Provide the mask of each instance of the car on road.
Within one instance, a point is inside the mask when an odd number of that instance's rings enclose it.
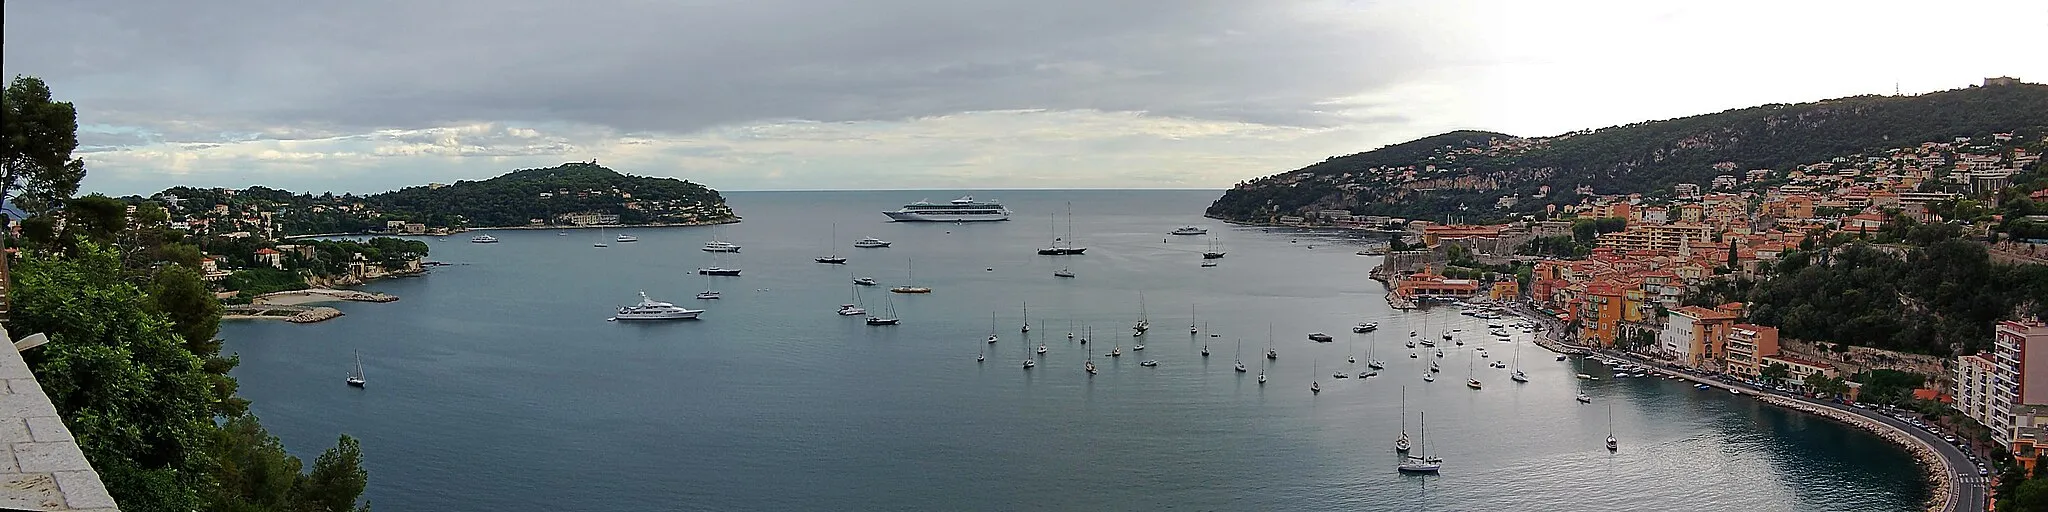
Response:
[[[1953,444],[1957,442],[1957,438],[1953,436],[1946,436],[1943,441]]]
[[[1981,465],[1977,467],[1979,476],[1988,476],[1989,470]]]

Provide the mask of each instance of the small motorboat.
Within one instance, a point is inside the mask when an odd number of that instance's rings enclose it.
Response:
[[[877,286],[877,281],[871,277],[858,277],[853,279],[854,284],[865,286]]]
[[[1235,364],[1234,371],[1241,373],[1247,372],[1247,369],[1244,364],[1240,361]]]
[[[1351,329],[1355,333],[1368,333],[1377,329],[1378,325],[1376,322],[1368,322],[1356,325]]]
[[[1583,380],[1593,380],[1594,378],[1588,374],[1581,373],[1576,374],[1576,378]]]
[[[1141,366],[1150,367],[1154,367],[1158,365],[1158,360],[1147,360],[1140,363]]]
[[[857,248],[885,248],[890,246],[891,242],[871,237],[867,237],[857,241],[852,245]]]
[[[1523,372],[1517,370],[1512,373],[1510,379],[1516,382],[1521,382],[1525,383],[1529,381],[1529,380]]]
[[[1028,358],[1022,362],[1022,368],[1026,369],[1030,369],[1036,366],[1036,362]]]
[[[1345,379],[1349,378],[1349,375],[1343,372],[1336,372],[1332,374],[1333,378],[1341,379]]]
[[[1581,403],[1590,403],[1591,399],[1590,396],[1582,392],[1581,392],[1576,395],[1575,399]]]
[[[1466,384],[1469,388],[1477,390],[1482,388],[1481,382],[1476,379],[1468,378]]]
[[[1569,356],[1561,354],[1557,356],[1556,356],[1555,360],[1558,361],[1566,361],[1568,357]]]
[[[986,341],[991,344],[996,343],[999,339],[997,335],[992,334],[988,336]]]
[[[1307,334],[1307,339],[1318,342],[1333,342],[1333,337],[1327,334],[1319,332]]]
[[[853,304],[842,304],[836,314],[843,316],[858,316],[867,314],[865,309]]]
[[[1435,378],[1433,373],[1426,372],[1423,376],[1423,380],[1426,382],[1434,382]]]
[[[1071,278],[1075,277],[1075,273],[1067,269],[1063,269],[1052,272],[1055,277]]]
[[[696,295],[696,299],[705,300],[716,300],[721,299],[721,293],[717,291],[707,290]]]
[[[1693,387],[1699,390],[1705,390],[1710,389],[1711,386],[1704,384],[1698,384]]]

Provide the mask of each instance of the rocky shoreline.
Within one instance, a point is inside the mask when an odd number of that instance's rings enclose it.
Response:
[[[1919,438],[1893,427],[1860,415],[1828,407],[1818,407],[1785,398],[1767,395],[1757,395],[1758,401],[1826,418],[1864,430],[1902,447],[1912,454],[1922,467],[1924,476],[1932,483],[1932,494],[1926,509],[1931,512],[1943,512],[1951,510],[1955,492],[1950,486],[1956,475],[1950,474],[1947,464],[1935,449]]]

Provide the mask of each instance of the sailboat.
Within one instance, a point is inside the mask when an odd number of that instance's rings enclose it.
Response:
[[[1021,365],[1024,370],[1029,370],[1036,366],[1036,363],[1029,353],[1028,347],[1026,350],[1026,356]],[[992,332],[994,328],[993,319],[992,319]],[[992,333],[991,337],[992,341],[994,336]]]
[[[1609,423],[1610,430],[1609,435],[1606,440],[1606,446],[1609,451],[1618,451],[1618,442],[1613,433],[1613,423],[1612,404],[1610,404],[1609,411],[1610,420]]]
[[[832,231],[829,248],[828,255],[826,256],[814,258],[817,263],[830,264],[846,264],[847,258],[836,256],[836,222],[832,226]]]
[[[1257,382],[1261,385],[1267,382],[1267,378],[1265,368],[1267,363],[1263,362],[1261,364],[1261,370],[1257,378]]]
[[[604,241],[604,228],[601,224],[599,227],[600,231],[599,232],[598,242],[593,243],[593,247],[600,248],[604,248],[609,246]]]
[[[1403,386],[1401,393],[1401,428],[1400,433],[1395,443],[1395,448],[1398,453],[1406,453],[1410,451],[1410,445],[1408,436],[1405,430],[1405,386]]]
[[[1236,357],[1235,368],[1234,366],[1236,372],[1241,373],[1247,372],[1247,370],[1241,359],[1241,339],[1237,341],[1238,350],[1237,348],[1238,357]],[[1263,376],[1263,367],[1262,369],[1261,376]]]
[[[1385,363],[1381,360],[1376,359],[1374,355],[1376,352],[1376,342],[1369,342],[1367,353],[1368,355],[1367,366],[1374,370],[1379,370],[1384,369]]]
[[[735,253],[740,252],[741,246],[728,242],[720,240],[717,233],[717,225],[714,224],[711,228],[712,241],[705,244],[701,249],[706,252],[730,252]]]
[[[1132,328],[1134,332],[1132,336],[1142,336],[1149,328],[1149,321],[1147,317],[1144,296],[1143,292],[1140,292],[1140,318],[1134,324]]]
[[[1319,382],[1313,380],[1319,371],[1319,360],[1312,364],[1312,382],[1310,388],[1313,394],[1320,394],[1320,389]]]
[[[850,291],[850,296],[855,302],[841,305],[837,314],[843,316],[856,316],[865,315],[866,311],[857,286],[849,285]]]
[[[1264,357],[1269,360],[1277,360],[1277,352],[1273,345],[1273,337],[1272,326],[1269,322],[1269,347]]]
[[[917,294],[929,293],[932,291],[930,287],[917,286],[910,284],[906,284],[897,287],[893,287],[889,290],[894,293]],[[910,261],[906,258],[906,274],[907,282],[915,282],[914,274],[911,268]]]
[[[1468,355],[1468,378],[1466,384],[1469,388],[1476,390],[1481,389],[1482,385],[1480,381],[1473,375],[1473,371],[1474,358]]]
[[[1031,327],[1028,314],[1028,303],[1023,304],[1023,318],[1021,323],[1020,332],[1027,333],[1031,331]]]
[[[1398,472],[1411,473],[1437,473],[1441,466],[1441,459],[1430,458],[1426,456],[1426,413],[1419,413],[1421,417],[1421,429],[1420,439],[1421,448],[1416,455],[1409,455],[1397,467]]]
[[[1089,347],[1086,361],[1084,364],[1084,370],[1091,376],[1097,373],[1096,365],[1092,361],[1092,347]]]
[[[1223,258],[1226,253],[1217,249],[1215,246],[1216,238],[1212,236],[1209,247],[1202,255],[1204,259],[1218,259]]]
[[[741,274],[741,269],[735,268],[723,268],[717,265],[719,259],[718,252],[726,252],[724,251],[713,251],[712,258],[713,265],[711,266],[698,269],[698,273],[702,275],[719,276],[737,276]]]
[[[1525,373],[1519,369],[1519,353],[1520,343],[1518,339],[1515,348],[1515,353],[1513,357],[1511,380],[1518,382],[1525,383],[1529,381]]]
[[[700,275],[705,276],[704,279],[706,285],[705,290],[696,295],[696,299],[703,300],[716,300],[721,299],[721,293],[713,288],[710,277],[712,274],[703,272],[700,268]]]
[[[363,371],[360,355],[357,353],[355,366],[351,374],[347,377],[346,382],[349,386],[361,388],[365,387],[366,381]]]
[[[1356,364],[1355,349],[1355,340],[1356,336],[1355,336],[1347,342],[1347,364]]]
[[[1200,334],[1196,324],[1196,306],[1192,303],[1190,309],[1191,313],[1189,329],[1190,335],[1193,336]]]
[[[1072,245],[1072,214],[1071,203],[1067,204],[1068,223],[1067,236],[1063,237],[1056,236],[1051,246],[1038,250],[1038,255],[1082,255],[1087,248]]]
[[[999,340],[996,331],[998,321],[996,312],[992,312],[991,317],[991,330],[986,343],[995,343]]]
[[[866,324],[871,326],[890,325],[899,325],[899,320],[893,307],[893,298],[885,296],[886,312],[883,316],[869,315],[865,320]]]

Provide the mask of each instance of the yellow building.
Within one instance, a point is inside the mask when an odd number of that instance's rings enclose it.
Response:
[[[1623,231],[1603,234],[1598,237],[1598,246],[1604,248],[1613,248],[1625,251],[1644,250],[1656,250],[1677,252],[1689,242],[1694,245],[1707,242],[1712,240],[1713,229],[1709,226],[1695,223],[1675,223],[1662,225],[1652,225],[1646,224],[1634,225]]]

